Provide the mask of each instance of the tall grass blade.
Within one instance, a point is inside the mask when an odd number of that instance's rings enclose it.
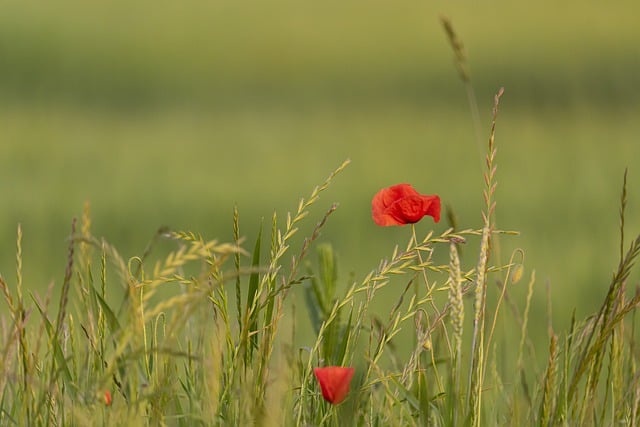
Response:
[[[66,361],[64,353],[62,349],[54,326],[47,317],[46,313],[37,300],[33,295],[31,295],[32,299],[42,318],[52,347],[53,356],[57,366],[56,372],[60,373],[65,381],[69,383],[72,381],[72,376],[71,371]],[[54,372],[52,377],[57,377]]]
[[[100,306],[105,317],[106,323],[112,335],[116,335],[120,332],[121,328],[120,324],[117,317],[109,305],[99,293],[95,289],[93,286],[89,287],[90,291],[97,301]]]
[[[578,363],[575,368],[569,388],[568,397],[571,402],[577,390],[578,384],[587,371],[591,372],[589,385],[592,391],[597,383],[601,365],[600,361],[605,351],[603,347],[612,332],[615,325],[621,320],[621,316],[632,310],[634,301],[612,314],[613,305],[618,289],[624,282],[628,276],[640,252],[640,235],[632,243],[614,275],[604,302],[595,320],[594,326],[591,330],[584,346]]]
[[[494,97],[493,117],[486,158],[485,187],[484,191],[485,207],[483,213],[483,226],[479,257],[476,272],[476,278],[474,304],[474,311],[471,362],[471,370],[469,374],[468,405],[468,412],[471,425],[479,426],[481,422],[481,408],[485,361],[485,315],[487,280],[487,263],[490,252],[490,237],[493,231],[493,215],[495,208],[493,197],[496,185],[495,178],[496,167],[494,162],[496,153],[495,144],[495,131],[499,102],[503,92],[502,87]]]
[[[235,282],[236,305],[238,325],[241,329],[243,316],[242,311],[242,300],[241,277],[240,270],[241,266],[240,259],[240,253],[238,250],[234,255],[234,264],[236,277]],[[239,247],[240,245],[239,216],[238,206],[234,204],[233,215],[233,236],[235,244]]]
[[[549,356],[547,368],[543,381],[543,395],[540,410],[540,426],[547,426],[552,424],[552,416],[554,412],[556,391],[557,363],[558,348],[557,343],[558,340],[557,335],[553,334],[550,339]]]
[[[462,279],[460,261],[455,240],[452,239],[450,244],[449,263],[449,279],[450,285],[449,289],[450,319],[453,331],[453,350],[451,366],[451,390],[449,391],[450,401],[450,417],[453,425],[457,425],[460,409],[460,397],[462,393],[460,380],[462,373],[462,352],[463,338],[464,316],[464,307],[462,291]]]
[[[324,318],[324,312],[323,307],[319,300],[322,296],[318,292],[319,287],[317,278],[312,276],[309,280],[310,283],[305,284],[303,288],[306,307],[311,322],[311,326],[317,335],[319,331]]]
[[[467,96],[467,100],[470,108],[475,135],[479,153],[482,153],[482,129],[479,111],[474,88],[472,84],[467,57],[463,43],[455,30],[451,21],[448,17],[441,16],[440,20],[449,41],[454,54],[454,61],[458,74],[464,85]]]
[[[249,277],[249,286],[247,292],[247,300],[245,308],[245,319],[244,324],[247,329],[245,334],[248,338],[245,363],[249,366],[254,349],[257,348],[258,338],[257,334],[258,326],[258,312],[256,299],[258,295],[260,280],[260,274],[258,270],[260,263],[260,253],[262,234],[262,224],[261,224],[255,244],[252,259],[252,272]]]

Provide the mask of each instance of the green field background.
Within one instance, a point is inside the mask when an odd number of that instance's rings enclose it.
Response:
[[[0,4],[0,195],[0,274],[14,284],[16,226],[22,223],[25,289],[43,290],[50,281],[62,282],[71,218],[81,214],[84,201],[91,201],[92,231],[117,246],[125,257],[141,254],[156,229],[162,225],[198,232],[207,238],[232,239],[232,206],[239,205],[241,230],[251,247],[262,217],[267,226],[275,209],[280,219],[347,157],[353,162],[320,199],[300,233],[308,233],[334,201],[340,204],[318,240],[332,243],[338,254],[343,283],[363,276],[409,238],[410,228],[378,228],[370,219],[370,199],[379,188],[401,182],[412,183],[420,192],[439,195],[455,211],[461,228],[481,227],[484,143],[488,137],[493,93],[505,86],[497,128],[497,223],[500,228],[520,231],[520,236],[500,239],[500,258],[506,263],[512,250],[523,247],[527,277],[536,269],[536,315],[543,315],[549,287],[555,321],[566,327],[574,306],[582,317],[595,310],[605,291],[618,258],[619,199],[624,169],[629,168],[628,234],[640,232],[640,11],[636,1],[446,2],[417,1],[231,2],[190,0],[179,2],[120,1],[86,2],[64,0],[59,2],[9,1]],[[480,110],[482,142],[477,140],[464,87],[457,76],[452,54],[439,17],[450,17],[464,43]],[[447,229],[446,220],[434,225],[427,219],[416,226],[419,234]],[[477,241],[470,240],[464,250],[466,268],[474,266]],[[527,288],[524,284],[512,290],[520,304]]]

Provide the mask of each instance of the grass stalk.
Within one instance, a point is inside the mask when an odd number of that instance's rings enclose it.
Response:
[[[554,411],[556,387],[556,380],[558,369],[558,338],[556,334],[552,334],[550,339],[549,350],[549,355],[547,367],[543,380],[543,395],[541,401],[540,413],[539,417],[541,426],[545,426],[552,425],[552,419]]]
[[[483,219],[483,225],[479,259],[476,270],[476,280],[474,298],[474,309],[472,347],[471,356],[472,363],[469,375],[468,402],[468,415],[471,425],[479,426],[481,422],[481,394],[483,386],[485,359],[485,320],[487,263],[490,251],[490,239],[493,229],[492,217],[495,210],[495,204],[493,197],[496,188],[495,175],[496,170],[495,159],[496,152],[495,145],[495,128],[500,97],[503,93],[503,89],[500,89],[494,99],[493,117],[488,146],[488,153],[486,157],[486,165],[487,169],[484,176],[485,186],[484,192],[485,208],[482,213]]]
[[[458,75],[464,85],[468,103],[470,109],[475,136],[479,154],[482,158],[483,148],[483,142],[481,121],[475,91],[472,83],[467,59],[467,55],[465,51],[464,44],[453,27],[453,24],[449,18],[441,16],[440,19],[454,54],[454,63],[458,72]]]
[[[462,355],[464,315],[461,268],[455,241],[453,239],[450,244],[450,253],[449,257],[450,263],[449,292],[450,316],[453,332],[453,351],[451,367],[451,384],[452,390],[449,392],[450,396],[450,417],[452,425],[458,425],[458,417],[462,409],[460,406],[460,398],[462,394],[460,379],[462,374]]]

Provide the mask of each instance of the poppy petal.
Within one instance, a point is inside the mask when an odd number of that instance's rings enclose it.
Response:
[[[318,368],[314,368],[314,374],[320,385],[323,397],[326,400],[332,404],[338,404],[344,400],[349,391],[350,383],[356,369],[348,367],[330,366],[328,367]]]
[[[440,198],[436,195],[422,195],[415,190],[410,184],[398,184],[381,190],[374,197],[372,201],[372,216],[375,223],[380,226],[403,225],[417,222],[426,215],[431,216],[437,224],[440,218]]]

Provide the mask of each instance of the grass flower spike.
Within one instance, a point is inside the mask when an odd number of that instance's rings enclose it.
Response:
[[[441,206],[439,195],[423,195],[419,193],[409,184],[398,184],[381,190],[374,197],[372,201],[372,216],[375,223],[381,226],[404,225],[417,222],[427,215],[432,217],[436,223],[439,222]]]
[[[332,404],[336,405],[342,402],[346,397],[349,391],[350,383],[356,369],[348,367],[330,366],[328,367],[318,368],[314,368],[314,374],[320,385],[322,393],[324,399]]]

